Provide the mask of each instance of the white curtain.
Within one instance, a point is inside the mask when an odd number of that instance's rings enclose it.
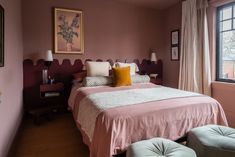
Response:
[[[206,9],[208,5],[207,0],[185,0],[182,5],[182,21],[181,40],[182,38],[181,45],[180,64],[179,85],[179,89],[211,95],[211,79],[210,60],[208,28],[207,20],[207,16]]]

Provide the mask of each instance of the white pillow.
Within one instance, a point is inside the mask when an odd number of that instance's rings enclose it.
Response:
[[[109,76],[109,71],[111,68],[110,63],[108,62],[98,62],[88,61],[87,63],[86,61],[87,76]]]
[[[135,75],[137,71],[138,73],[139,69],[137,65],[135,64],[137,63],[124,63],[118,62],[114,64],[116,65],[114,66],[119,67],[125,67],[130,66],[130,73],[131,75]]]

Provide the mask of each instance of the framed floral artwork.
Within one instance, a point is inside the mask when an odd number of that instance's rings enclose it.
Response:
[[[75,10],[59,8],[54,8],[54,52],[60,54],[83,54],[84,52],[84,37],[83,18],[83,12],[79,10]]]
[[[0,4],[0,67],[3,67],[4,65],[4,10],[2,6]]]

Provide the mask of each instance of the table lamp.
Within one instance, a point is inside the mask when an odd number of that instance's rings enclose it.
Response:
[[[47,50],[45,55],[44,58],[44,64],[47,68],[48,69],[43,69],[42,74],[43,84],[47,84],[48,82],[48,74],[49,66],[50,68],[52,61],[53,63],[53,58],[52,51],[51,50]]]
[[[152,52],[151,55],[150,59],[152,63],[153,62],[156,62],[157,61],[156,52]]]
[[[47,66],[48,70],[50,66],[53,61],[53,57],[52,52],[51,50],[47,50],[44,60],[45,67],[46,66]]]

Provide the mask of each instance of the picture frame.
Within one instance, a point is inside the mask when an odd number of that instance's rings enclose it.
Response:
[[[176,30],[171,31],[171,61],[179,61],[179,57],[180,47],[179,49],[180,45],[179,47],[180,43],[180,34],[179,29],[174,29]]]
[[[54,52],[57,54],[84,54],[84,35],[83,16],[83,11],[79,10],[68,9],[62,8],[54,8]]]
[[[171,31],[171,45],[174,46],[179,45],[179,39],[180,41],[179,36],[179,30],[178,29],[176,30]]]
[[[4,17],[5,19],[4,14],[4,9],[0,4],[0,67],[3,67],[4,65]]]
[[[172,46],[171,49],[171,60],[174,61],[178,61],[179,59],[179,47],[177,46]]]

